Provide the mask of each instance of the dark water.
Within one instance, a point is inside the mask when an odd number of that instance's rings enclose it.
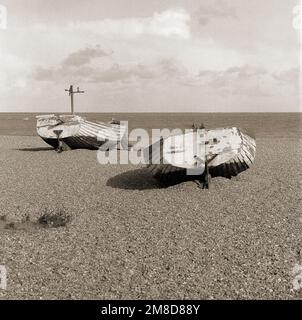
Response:
[[[297,138],[302,137],[302,130],[301,126],[302,120],[302,113],[135,113],[113,114],[107,113],[90,113],[88,114],[78,114],[90,120],[101,121],[108,121],[112,118],[129,121],[129,129],[138,128],[150,129],[173,128],[191,128],[193,121],[197,124],[204,123],[206,127],[211,128],[226,126],[235,126],[243,128],[257,137],[292,138]],[[38,114],[28,113],[0,113],[0,135],[36,135],[36,121],[35,116]]]

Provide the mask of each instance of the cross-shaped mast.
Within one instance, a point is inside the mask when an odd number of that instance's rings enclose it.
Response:
[[[74,114],[74,100],[73,95],[79,93],[83,93],[86,91],[80,91],[79,87],[77,87],[77,91],[73,91],[73,84],[72,86],[71,84],[69,89],[65,89],[65,91],[69,92],[69,96],[71,97],[71,113]]]

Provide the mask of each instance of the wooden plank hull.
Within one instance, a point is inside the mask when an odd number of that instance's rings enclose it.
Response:
[[[228,178],[235,176],[249,168],[254,161],[256,154],[256,141],[246,133],[235,127],[230,128],[222,128],[211,130],[202,130],[184,135],[175,136],[163,139],[148,147],[144,153],[148,169],[156,179],[168,184],[188,180],[197,179],[204,174],[206,162],[209,170],[212,177],[221,176]],[[195,145],[189,141],[195,142]]]
[[[116,144],[121,141],[125,133],[125,127],[115,124],[88,121],[78,116],[62,116],[58,117],[53,115],[48,116],[42,116],[38,117],[37,126],[37,133],[43,140],[54,148],[58,148],[58,137],[56,132],[61,132],[59,137],[62,142],[71,149],[99,149],[105,143],[109,145]]]
[[[80,137],[68,137],[61,139],[65,145],[66,145],[71,149],[84,149],[97,150],[105,143],[102,141],[98,141],[98,139],[91,137],[87,137],[84,136]],[[46,143],[55,149],[57,149],[59,145],[58,143],[58,139],[56,138],[45,138],[41,137]]]

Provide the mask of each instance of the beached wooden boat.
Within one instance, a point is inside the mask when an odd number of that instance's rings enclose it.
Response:
[[[233,127],[226,128],[193,130],[185,134],[172,136],[158,141],[144,150],[144,155],[147,166],[155,178],[168,184],[184,180],[202,180],[208,189],[210,177],[221,176],[228,178],[238,175],[239,173],[248,169],[254,161],[256,153],[256,144],[255,139],[240,129]]]
[[[72,149],[77,149],[81,148],[90,149],[99,149],[106,141],[106,146],[116,145],[120,141],[121,141],[125,133],[125,126],[115,123],[93,122],[89,121],[84,118],[77,115],[61,115],[59,116],[52,114],[50,115],[45,115],[37,116],[37,133],[44,141],[56,149],[62,149],[65,147]]]
[[[107,123],[101,122],[93,122],[89,121],[84,118],[74,114],[74,95],[84,93],[78,87],[75,91],[72,84],[69,89],[64,90],[68,92],[71,99],[71,115],[56,115],[52,114],[48,115],[41,115],[37,116],[37,133],[44,141],[60,152],[66,149],[78,149],[82,148],[87,149],[99,149],[103,147],[104,151],[116,146],[124,137],[126,130],[125,126],[120,125],[119,121],[112,121]]]

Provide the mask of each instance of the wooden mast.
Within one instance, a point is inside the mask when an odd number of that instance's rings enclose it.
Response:
[[[65,91],[69,92],[69,96],[71,97],[71,114],[74,114],[74,94],[81,93],[85,93],[85,91],[80,91],[79,87],[77,87],[77,91],[73,91],[73,84],[72,86],[71,84],[69,89],[65,89]]]

